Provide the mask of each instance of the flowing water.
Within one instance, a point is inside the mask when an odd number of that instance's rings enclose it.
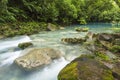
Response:
[[[82,45],[78,44],[77,45],[65,44],[61,42],[61,38],[66,38],[66,37],[70,38],[75,37],[83,37],[88,33],[84,32],[77,32],[73,29],[76,27],[80,27],[80,25],[76,25],[74,26],[66,27],[66,29],[62,30],[47,32],[40,32],[39,34],[35,34],[28,37],[29,36],[22,36],[5,39],[1,39],[0,42],[0,80],[57,80],[57,76],[60,70],[72,60],[78,56],[80,56],[82,54],[89,53]],[[36,46],[33,47],[48,47],[58,49],[65,55],[62,58],[55,60],[49,65],[48,65],[43,68],[41,68],[35,71],[30,71],[28,72],[21,69],[13,63],[16,58],[19,57],[22,51],[16,46],[20,43],[25,42],[27,42],[30,41]],[[86,27],[86,26],[90,28],[90,31],[97,33],[104,32],[111,33],[111,30],[109,29],[111,26],[111,24],[93,23],[86,25],[82,25],[82,27]]]

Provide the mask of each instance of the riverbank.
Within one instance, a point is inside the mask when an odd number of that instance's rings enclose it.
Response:
[[[52,31],[56,30],[60,28],[60,26],[55,24],[42,22],[18,22],[16,23],[1,23],[0,26],[1,27],[0,30],[0,38],[12,37],[20,35],[30,35],[38,33],[42,31]]]

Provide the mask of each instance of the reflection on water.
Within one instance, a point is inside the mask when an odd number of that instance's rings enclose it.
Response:
[[[81,27],[80,25],[76,25],[71,27],[66,27],[66,29],[65,30],[61,30],[50,32],[42,32],[38,34],[32,35],[31,34],[30,38],[27,36],[16,37],[3,40],[0,40],[0,80],[57,80],[57,76],[60,70],[72,60],[78,56],[82,54],[88,53],[88,52],[83,46],[79,44],[75,45],[68,44],[64,44],[61,42],[61,38],[71,37],[83,37],[88,33],[84,32],[77,32],[73,29],[76,27]],[[55,60],[49,65],[48,65],[43,68],[41,68],[33,72],[27,72],[21,69],[13,63],[15,58],[19,57],[19,54],[20,56],[22,50],[20,50],[17,46],[18,44],[22,42],[26,42],[27,41],[32,41],[32,42],[35,46],[36,47],[49,47],[57,49],[59,49],[64,55],[61,59]],[[112,24],[92,24],[94,23],[83,26],[85,25],[82,25],[82,27],[86,27],[86,26],[90,28],[90,31],[97,33],[102,32],[112,32],[109,29],[111,25]]]

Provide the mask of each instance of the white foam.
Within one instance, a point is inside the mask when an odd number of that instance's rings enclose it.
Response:
[[[57,80],[57,76],[59,72],[60,72],[62,68],[66,66],[69,62],[67,61],[63,58],[62,58],[58,60],[56,60],[49,66],[45,67],[42,71],[35,73],[31,74],[27,79],[28,80],[33,80],[33,76],[34,78],[34,80]]]
[[[27,42],[31,41],[29,37],[27,36],[21,36],[21,37],[15,40],[16,39],[10,39],[3,41],[2,39],[0,42],[0,50],[1,50],[11,47],[16,47],[18,44],[23,42]]]
[[[9,65],[13,63],[16,58],[19,57],[19,56],[21,52],[22,51],[15,51],[17,52],[5,53],[1,55],[0,56],[1,60],[2,58],[0,65],[0,67],[5,65]]]

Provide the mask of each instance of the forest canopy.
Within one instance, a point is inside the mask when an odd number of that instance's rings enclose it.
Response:
[[[24,22],[32,21],[43,22],[47,22],[63,24],[68,24],[77,23],[84,24],[87,22],[105,22],[120,21],[120,0],[85,0],[0,0],[0,22],[3,23]]]

